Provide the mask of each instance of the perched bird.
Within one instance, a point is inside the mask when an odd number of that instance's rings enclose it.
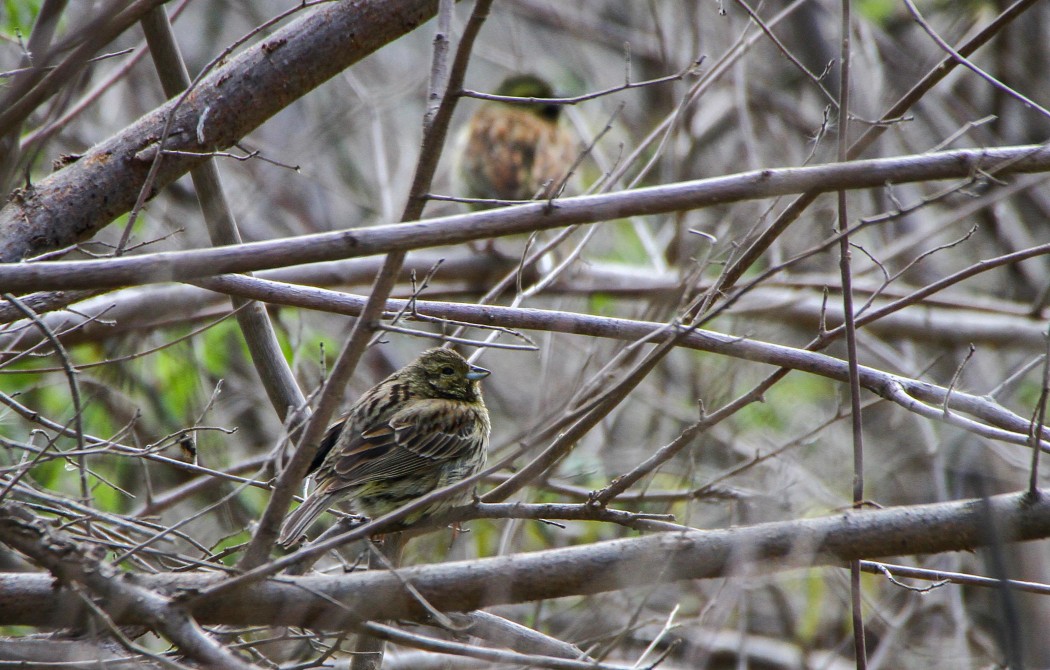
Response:
[[[356,510],[375,518],[432,491],[471,476],[484,466],[490,430],[489,416],[481,394],[479,381],[490,374],[488,370],[472,365],[456,352],[445,349],[431,349],[363,394],[340,420],[330,427],[310,468],[317,488],[286,518],[278,542],[285,547],[295,543],[323,511],[337,502],[349,499]],[[446,498],[405,520],[411,522],[467,501],[469,492],[456,497]]]
[[[509,200],[527,200],[554,196],[576,158],[577,150],[571,135],[559,125],[560,106],[553,104],[486,101],[482,104],[472,116],[460,137],[457,155],[457,173],[459,195],[470,198]],[[503,81],[495,93],[500,95],[527,98],[553,98],[551,85],[538,77],[527,74],[514,76]]]

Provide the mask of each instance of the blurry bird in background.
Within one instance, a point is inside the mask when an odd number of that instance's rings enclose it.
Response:
[[[471,199],[528,200],[555,197],[577,156],[577,147],[570,133],[559,125],[560,106],[555,104],[485,101],[471,117],[458,142],[456,175],[459,182],[458,195]],[[555,97],[551,85],[534,74],[512,76],[503,81],[496,91],[496,95],[542,99]],[[485,203],[476,203],[475,208],[487,207]]]
[[[490,430],[489,416],[481,395],[479,380],[489,375],[489,371],[473,365],[451,349],[430,349],[362,395],[341,419],[330,427],[311,466],[316,488],[285,520],[278,542],[284,546],[293,545],[322,513],[337,502],[349,500],[354,508],[374,519],[427,494],[478,473],[484,465]],[[404,520],[410,523],[470,500],[469,490],[432,504]]]

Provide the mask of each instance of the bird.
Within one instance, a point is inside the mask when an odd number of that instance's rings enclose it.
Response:
[[[430,492],[478,473],[485,463],[491,423],[478,383],[491,372],[469,362],[453,350],[437,348],[429,350],[364,393],[326,432],[310,469],[316,488],[285,520],[277,543],[285,547],[293,546],[324,511],[339,501],[350,501],[352,508],[374,519]],[[441,512],[469,500],[470,490],[458,496],[447,497],[404,519],[407,524]]]
[[[486,101],[473,113],[459,137],[455,173],[458,181],[457,190],[461,196],[472,199],[519,200],[544,199],[556,196],[578,152],[570,133],[559,124],[560,105],[549,103]],[[520,74],[506,78],[498,88],[495,94],[525,98],[547,99],[555,96],[549,83],[534,74]],[[486,203],[473,203],[476,209],[487,207]]]

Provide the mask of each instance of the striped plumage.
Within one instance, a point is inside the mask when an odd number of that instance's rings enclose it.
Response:
[[[312,465],[315,490],[285,521],[278,543],[286,546],[295,543],[321,513],[340,500],[350,500],[355,509],[373,518],[387,513],[434,490],[473,475],[484,466],[490,429],[488,414],[481,395],[479,380],[488,375],[488,371],[472,365],[452,350],[431,349],[363,394],[343,417],[329,428]],[[410,522],[467,501],[471,492],[444,499],[409,517]]]

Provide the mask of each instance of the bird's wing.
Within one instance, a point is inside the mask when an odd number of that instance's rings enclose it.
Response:
[[[366,426],[354,435],[347,436],[346,448],[340,449],[325,464],[325,479],[338,481],[340,487],[353,486],[368,480],[402,477],[432,467],[436,462],[456,458],[465,453],[485,448],[488,438],[488,422],[483,410],[460,402],[437,399],[427,399],[412,402],[385,421],[373,426]]]

